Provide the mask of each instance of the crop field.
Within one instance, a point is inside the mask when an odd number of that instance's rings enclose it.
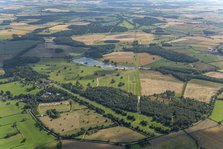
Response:
[[[141,43],[149,43],[153,41],[154,40],[154,36],[152,34],[141,32],[125,32],[127,33],[111,34],[94,34],[79,36],[73,36],[72,39],[75,40],[83,42],[86,44],[93,44],[102,42],[108,40],[119,40],[121,42],[134,42],[132,41],[137,40]]]
[[[161,59],[161,57],[154,55],[152,55],[148,53],[138,53],[138,62],[140,65],[144,65],[149,64]]]
[[[52,34],[60,31],[64,31],[69,30],[68,27],[70,25],[56,25],[51,27],[47,29],[46,29],[43,31],[38,34],[45,35]]]
[[[192,133],[190,134],[198,140],[198,142],[200,145],[201,146],[208,149],[221,149],[223,145],[223,142],[221,141],[223,138],[223,126],[219,126],[215,127]]]
[[[4,92],[8,91],[12,92],[10,93],[15,96],[21,94],[35,94],[41,90],[41,89],[38,88],[30,91],[28,91],[26,90],[32,87],[32,85],[24,85],[21,83],[17,81],[15,82],[13,82],[5,84],[1,84],[0,86],[0,90],[4,91]]]
[[[40,117],[40,120],[49,128],[54,130],[54,131],[63,135],[64,134],[72,134],[81,130],[81,129],[85,129],[86,130],[91,127],[102,126],[108,126],[112,124],[112,121],[98,114],[91,110],[87,109],[82,109],[78,110],[69,112],[61,113],[59,118],[55,119],[52,119],[47,116]]]
[[[178,95],[180,95],[183,89],[184,83],[178,80],[173,77],[168,75],[164,75],[158,72],[152,71],[140,71],[140,77],[141,87],[141,91],[142,95],[151,95],[155,94],[162,93],[168,90],[173,91]]]
[[[104,59],[119,63],[129,63],[133,64],[135,61],[135,54],[132,52],[112,52],[112,53],[104,55],[103,57]]]
[[[56,144],[55,138],[49,135],[45,132],[40,130],[35,126],[35,122],[29,114],[25,113],[22,114],[23,108],[24,104],[20,102],[18,106],[16,106],[16,101],[10,101],[2,102],[1,100],[0,105],[0,125],[0,144],[1,148],[35,148],[40,146],[45,147],[51,149],[55,148]],[[5,138],[4,137],[9,134],[13,134],[12,136]],[[14,125],[16,127],[11,127]]]
[[[152,143],[151,147],[150,145],[149,145],[144,148],[145,149],[165,149],[163,148],[168,149],[197,149],[197,146],[195,141],[186,134],[184,133],[179,135],[178,135],[175,137],[168,139],[165,140],[157,143],[156,141],[156,143]]]
[[[95,149],[124,149],[124,147],[112,145],[106,144],[93,143],[85,142],[75,141],[67,140],[63,140],[62,142],[63,146],[62,149],[90,149],[88,148]]]
[[[194,80],[189,81],[187,85],[185,90],[184,97],[192,98],[200,101],[209,103],[211,99],[211,95],[212,97],[221,87],[222,89],[222,84],[218,83],[216,83],[208,81],[198,80],[194,79]]]
[[[114,127],[106,129],[101,130],[91,135],[85,135],[84,137],[85,139],[94,140],[99,140],[113,142],[130,142],[139,140],[144,138],[146,137],[128,128],[117,126],[118,127]]]
[[[214,108],[210,117],[212,119],[215,121],[220,122],[223,120],[223,101],[221,100],[216,100],[214,106]]]
[[[223,69],[223,61],[220,61],[216,62],[209,63],[211,64],[219,68],[219,69]]]
[[[209,73],[205,73],[205,75],[216,78],[223,79],[223,73],[219,72],[207,72]]]

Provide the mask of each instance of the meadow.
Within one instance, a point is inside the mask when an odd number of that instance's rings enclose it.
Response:
[[[223,101],[219,100],[216,100],[214,104],[214,108],[210,117],[210,119],[212,119],[217,122],[219,122],[223,121]]]
[[[28,113],[22,113],[24,104],[25,103],[19,102],[16,105],[17,101],[12,100],[14,101],[4,101],[6,102],[1,101],[0,104],[0,109],[1,113],[0,118],[0,131],[1,129],[0,135],[1,139],[0,140],[0,146],[3,148],[31,148],[35,148],[41,146],[45,148],[55,148],[55,147],[57,143],[54,137],[53,137],[49,135],[45,132],[44,131],[40,131],[40,129],[35,126],[36,123]],[[5,138],[1,138],[9,134],[13,134],[10,136]]]

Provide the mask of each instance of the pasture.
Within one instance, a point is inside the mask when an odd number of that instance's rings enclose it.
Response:
[[[168,75],[164,75],[158,72],[152,71],[148,71],[142,70],[141,72],[140,70],[140,75],[141,93],[143,95],[150,95],[162,93],[168,90],[173,91],[178,95],[181,95],[183,89],[184,83],[178,80],[172,76]]]
[[[30,91],[26,90],[32,87],[32,85],[24,85],[18,81],[14,82],[13,82],[5,84],[0,84],[0,90],[5,91],[3,92],[10,91],[13,96],[19,95],[22,94],[35,94],[41,90],[41,88],[37,88]]]
[[[52,119],[47,116],[44,116],[40,117],[40,119],[48,128],[53,129],[56,133],[60,133],[61,135],[72,134],[79,132],[81,129],[85,129],[86,130],[90,128],[93,128],[97,126],[110,126],[112,123],[112,121],[100,115],[89,109],[81,109],[74,111],[61,113],[59,118],[55,119]]]
[[[0,135],[1,139],[0,140],[0,144],[1,148],[38,148],[39,146],[43,146],[46,148],[52,149],[55,148],[56,144],[55,138],[49,135],[45,132],[40,130],[35,126],[35,122],[30,115],[26,113],[22,113],[23,109],[24,103],[19,102],[18,106],[17,104],[16,106],[16,101],[10,101],[2,102],[1,100],[0,105],[0,114],[1,112],[0,119]],[[7,138],[1,138],[4,137],[8,134],[13,134],[11,133],[15,134]],[[12,127],[13,124],[16,127]]]
[[[112,142],[130,142],[139,140],[144,138],[146,137],[128,128],[117,126],[118,127],[114,127],[101,130],[93,134],[89,135],[85,135],[84,138],[85,139],[94,140],[98,140]]]
[[[212,119],[217,122],[219,122],[223,121],[223,101],[221,100],[216,100],[214,106],[214,108],[210,117],[210,119]]]
[[[222,84],[218,83],[216,83],[208,81],[194,79],[188,82],[185,90],[184,97],[186,97],[198,100],[200,101],[209,103],[211,99],[212,96],[221,88],[222,88]]]

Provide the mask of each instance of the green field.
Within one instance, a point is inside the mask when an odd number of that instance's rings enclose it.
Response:
[[[35,124],[36,123],[29,114],[25,113],[20,113],[24,110],[22,110],[24,104],[20,102],[18,106],[16,106],[16,101],[10,101],[2,102],[1,100],[0,105],[0,114],[1,112],[0,119],[0,138],[1,136],[0,142],[0,146],[5,149],[8,148],[17,148],[22,149],[27,148],[35,148],[39,146],[44,146],[44,148],[52,149],[55,148],[56,143],[55,138],[49,135],[45,132],[36,127]],[[1,138],[3,137],[10,133],[14,133],[17,132],[17,134],[13,135],[11,137],[5,138]],[[15,124],[15,127],[12,127],[13,124]],[[54,144],[53,146],[51,145]]]
[[[214,109],[210,117],[212,119],[215,121],[219,122],[223,120],[223,101],[219,100],[216,100],[214,105]]]
[[[35,89],[29,92],[28,93],[27,89],[33,87],[30,85],[24,85],[17,81],[15,82],[13,82],[5,84],[1,84],[0,86],[0,90],[5,91],[3,92],[10,91],[13,96],[19,95],[22,94],[35,94],[41,90],[42,89]]]

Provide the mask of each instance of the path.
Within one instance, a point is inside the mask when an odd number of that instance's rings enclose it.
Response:
[[[141,96],[138,96],[137,107],[137,112],[140,113],[141,113],[140,106],[140,100],[141,102],[140,98],[141,100]]]

